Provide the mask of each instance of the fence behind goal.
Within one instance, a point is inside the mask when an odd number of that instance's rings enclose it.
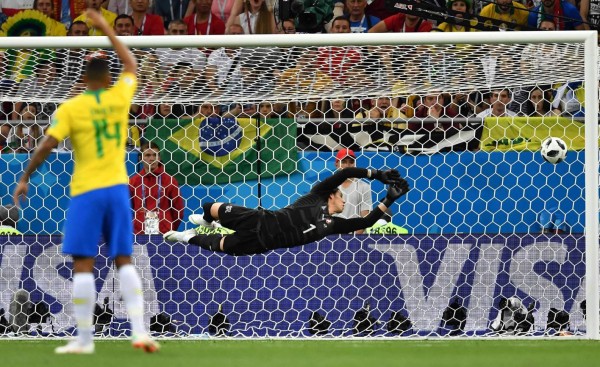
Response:
[[[140,166],[139,143],[149,140],[158,143],[166,171],[177,178],[186,208],[179,229],[191,228],[186,215],[201,211],[201,202],[209,200],[274,210],[286,206],[334,171],[335,152],[344,147],[356,151],[358,167],[398,168],[413,189],[392,208],[391,222],[407,230],[408,235],[347,235],[331,237],[303,247],[248,257],[214,254],[180,244],[165,244],[159,236],[136,235],[135,258],[144,280],[147,321],[168,335],[195,336],[220,330],[231,336],[371,336],[494,335],[519,331],[526,335],[552,335],[564,326],[573,334],[598,338],[597,245],[585,239],[598,237],[597,92],[597,68],[596,36],[592,32],[506,33],[487,34],[277,35],[240,38],[226,36],[127,38],[139,60],[139,85],[131,115],[127,172],[133,175]],[[60,233],[69,201],[67,189],[73,162],[67,141],[32,178],[29,202],[24,205],[18,225],[24,237],[0,237],[0,305],[8,314],[16,289],[24,289],[32,305],[48,304],[50,318],[31,317],[30,334],[72,334],[69,259],[60,254]],[[56,105],[82,90],[81,65],[87,54],[107,56],[116,79],[119,62],[102,37],[73,45],[68,37],[47,39],[2,39],[4,76],[0,86],[6,122],[2,131],[8,138],[0,158],[2,205],[10,204],[12,191]],[[122,335],[128,328],[113,269],[104,255],[97,263],[98,310],[97,331],[106,335]],[[570,146],[566,161],[555,165],[543,161],[537,149],[547,136],[559,136]],[[563,310],[569,315],[569,325],[548,324],[548,316]],[[371,187],[374,204],[386,194],[384,186],[373,181]],[[219,311],[227,317],[227,322],[217,321]]]

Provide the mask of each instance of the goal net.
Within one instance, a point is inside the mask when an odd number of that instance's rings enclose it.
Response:
[[[126,37],[138,60],[138,88],[130,113],[127,166],[131,178],[147,166],[144,143],[155,143],[165,172],[178,183],[146,176],[131,187],[135,234],[134,259],[143,279],[146,321],[156,335],[187,337],[219,336],[254,337],[397,337],[424,336],[571,335],[598,338],[598,58],[595,32],[531,32],[332,35],[276,35],[245,37]],[[0,138],[2,226],[16,227],[22,234],[0,236],[0,334],[62,336],[74,333],[71,298],[71,259],[61,254],[61,232],[68,206],[73,157],[70,141],[64,141],[32,177],[30,195],[20,210],[11,209],[12,191],[58,104],[83,91],[82,66],[88,56],[108,58],[114,80],[122,67],[105,38],[0,38],[0,98],[3,115]],[[304,246],[239,257],[208,252],[182,243],[167,243],[146,224],[145,209],[158,213],[159,232],[194,228],[187,215],[202,212],[202,202],[215,201],[271,210],[287,206],[339,167],[354,162],[357,166],[376,169],[397,168],[412,188],[379,223],[364,232],[334,236]],[[97,335],[124,336],[130,329],[106,246],[100,245],[95,275],[98,294],[95,322]],[[349,215],[361,215],[385,196],[386,188],[376,181],[368,182],[371,191],[359,196],[354,180],[344,185]],[[561,138],[566,144],[567,157],[559,164],[546,163],[538,150],[547,137]]]

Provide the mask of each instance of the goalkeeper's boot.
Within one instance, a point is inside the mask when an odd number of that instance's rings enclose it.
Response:
[[[165,241],[172,242],[187,242],[189,239],[198,235],[197,231],[194,229],[190,229],[182,232],[174,231],[169,231],[164,234],[163,233],[163,238]]]
[[[67,344],[63,346],[55,348],[55,354],[93,354],[95,350],[95,346],[93,342],[86,345],[82,345],[76,340],[72,340]]]
[[[146,334],[139,334],[137,335],[133,335],[132,340],[132,346],[137,349],[142,349],[148,353],[154,353],[159,351],[160,347],[159,343],[154,340]]]
[[[204,219],[203,215],[199,214],[191,214],[188,218],[188,219],[191,223],[195,225],[202,226],[210,228],[218,228],[222,226],[216,221],[209,222]]]

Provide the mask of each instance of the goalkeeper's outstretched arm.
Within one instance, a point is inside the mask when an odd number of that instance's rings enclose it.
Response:
[[[376,179],[385,184],[394,184],[399,183],[401,178],[397,170],[393,169],[382,171],[381,170],[367,169],[355,167],[347,167],[337,171],[330,177],[318,183],[311,189],[311,193],[322,194],[328,194],[330,193],[344,182],[347,178],[363,178]]]
[[[336,218],[334,224],[334,231],[337,233],[347,233],[352,232],[370,227],[374,225],[378,219],[380,219],[388,208],[400,197],[406,194],[410,189],[409,185],[404,179],[400,178],[399,182],[389,186],[386,195],[376,207],[365,217],[352,218],[350,219]]]

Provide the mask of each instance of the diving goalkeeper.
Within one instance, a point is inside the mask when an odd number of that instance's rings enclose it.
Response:
[[[213,226],[215,221],[219,221],[222,226],[234,230],[234,234],[199,234],[193,229],[182,232],[170,231],[163,236],[166,241],[186,242],[211,251],[222,252],[235,256],[257,254],[263,253],[273,249],[300,246],[323,238],[329,235],[349,233],[372,226],[394,201],[408,192],[410,185],[393,169],[383,171],[352,167],[348,167],[338,171],[330,177],[314,185],[310,192],[285,208],[273,211],[247,208],[227,203],[210,202],[203,204],[204,215],[194,214],[190,215],[190,221],[196,225]],[[365,217],[347,219],[333,216],[343,211],[345,201],[338,187],[348,178],[363,178],[376,179],[388,185],[386,197]]]

